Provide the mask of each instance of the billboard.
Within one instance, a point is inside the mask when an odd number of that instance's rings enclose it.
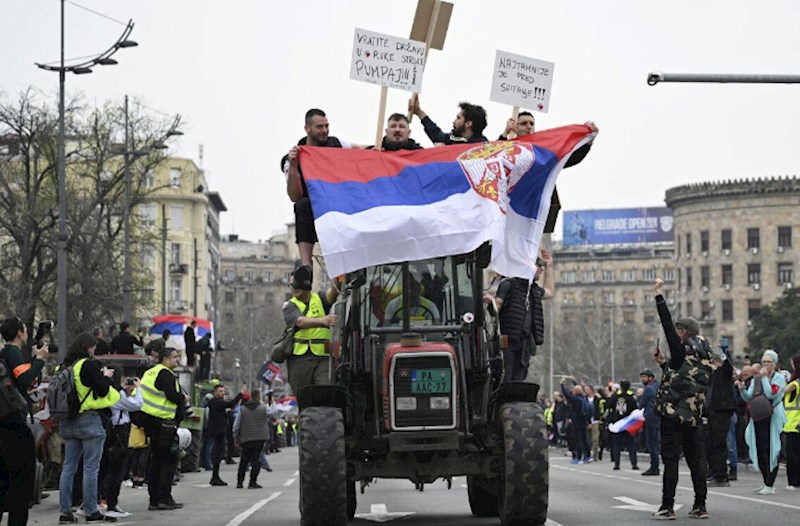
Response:
[[[665,207],[569,211],[563,213],[563,246],[622,244],[666,242],[674,242],[673,214],[671,209]]]

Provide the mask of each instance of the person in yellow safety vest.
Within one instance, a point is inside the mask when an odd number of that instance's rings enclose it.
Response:
[[[328,349],[332,326],[336,323],[337,316],[329,312],[338,295],[338,290],[332,285],[326,293],[312,292],[312,269],[307,266],[300,266],[293,273],[290,285],[292,298],[283,305],[283,315],[287,327],[295,327],[293,354],[287,359],[288,381],[296,396],[305,386],[330,384],[330,355]],[[298,407],[302,411],[301,397],[298,396]]]
[[[791,378],[784,391],[784,405],[787,421],[783,428],[786,444],[786,467],[788,481],[787,490],[800,490],[800,353],[795,353],[791,358]]]
[[[421,284],[411,272],[409,275],[409,289],[408,293],[409,301],[409,317],[413,319],[420,319],[429,320],[432,324],[440,319],[440,313],[433,301],[421,295]],[[403,312],[403,297],[400,295],[391,300],[387,305],[385,313],[385,325],[396,324],[402,322]]]
[[[182,508],[184,504],[175,502],[171,494],[173,477],[177,466],[177,456],[172,453],[172,446],[176,433],[177,423],[181,421],[185,412],[185,404],[190,398],[182,393],[177,377],[173,372],[179,361],[179,355],[176,349],[168,347],[158,348],[159,362],[144,373],[140,383],[142,391],[142,416],[145,432],[150,442],[150,452],[147,476],[149,499],[148,510],[171,510]]]
[[[111,387],[111,378],[113,370],[107,369],[93,359],[97,343],[95,336],[89,333],[82,333],[77,336],[70,347],[64,361],[65,365],[72,366],[75,392],[80,403],[78,415],[64,420],[60,422],[60,433],[65,442],[64,460],[59,485],[60,523],[78,522],[71,510],[72,502],[73,482],[79,463],[83,458],[83,477],[82,481],[83,507],[87,521],[96,521],[105,519],[110,522],[115,522],[116,518],[104,516],[98,509],[98,475],[106,434],[99,411],[108,409],[120,400],[120,393]]]

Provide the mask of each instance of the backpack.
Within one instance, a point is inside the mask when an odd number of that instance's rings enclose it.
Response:
[[[25,415],[29,410],[27,402],[22,395],[17,387],[5,358],[0,358],[0,418],[5,418],[12,415],[19,414]]]
[[[582,398],[581,414],[587,421],[592,419],[594,415],[594,407],[591,401],[586,398]]]
[[[62,364],[59,370],[50,380],[47,393],[47,402],[50,413],[50,418],[55,422],[60,422],[67,419],[76,417],[79,413],[80,408],[91,393],[91,389],[87,393],[83,400],[79,400],[75,383],[73,366]]]

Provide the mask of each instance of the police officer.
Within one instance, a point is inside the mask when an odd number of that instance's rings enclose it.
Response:
[[[331,335],[331,328],[336,322],[337,316],[329,312],[338,295],[338,290],[332,286],[325,294],[312,292],[312,268],[304,265],[297,268],[293,273],[290,285],[292,298],[283,305],[283,314],[287,327],[295,327],[293,354],[287,359],[288,373],[288,381],[297,396],[303,388],[311,385],[330,384],[330,357],[328,346]],[[303,409],[301,400],[298,396],[299,410]]]
[[[668,361],[658,348],[653,357],[665,372],[657,394],[655,412],[661,416],[661,452],[664,469],[661,507],[652,517],[656,520],[675,520],[674,502],[678,479],[678,462],[682,450],[690,470],[695,495],[690,517],[703,519],[709,516],[706,510],[706,498],[707,494],[706,475],[701,460],[697,434],[706,392],[710,383],[711,367],[711,350],[707,341],[699,335],[699,321],[690,317],[679,318],[674,324],[664,297],[661,292],[664,282],[658,278],[655,283],[656,305],[671,355]]]
[[[172,483],[177,464],[177,456],[172,453],[172,446],[176,433],[177,423],[182,420],[188,395],[182,394],[178,380],[172,369],[178,366],[179,356],[178,351],[169,347],[158,347],[159,362],[144,373],[140,383],[143,401],[142,408],[145,432],[150,441],[150,454],[147,477],[149,500],[149,510],[171,510],[182,508],[184,504],[175,502],[171,494]]]

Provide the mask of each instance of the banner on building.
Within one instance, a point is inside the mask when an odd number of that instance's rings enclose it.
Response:
[[[563,212],[563,246],[626,244],[669,242],[674,242],[673,214],[671,209],[666,207],[637,208],[569,211]]]

